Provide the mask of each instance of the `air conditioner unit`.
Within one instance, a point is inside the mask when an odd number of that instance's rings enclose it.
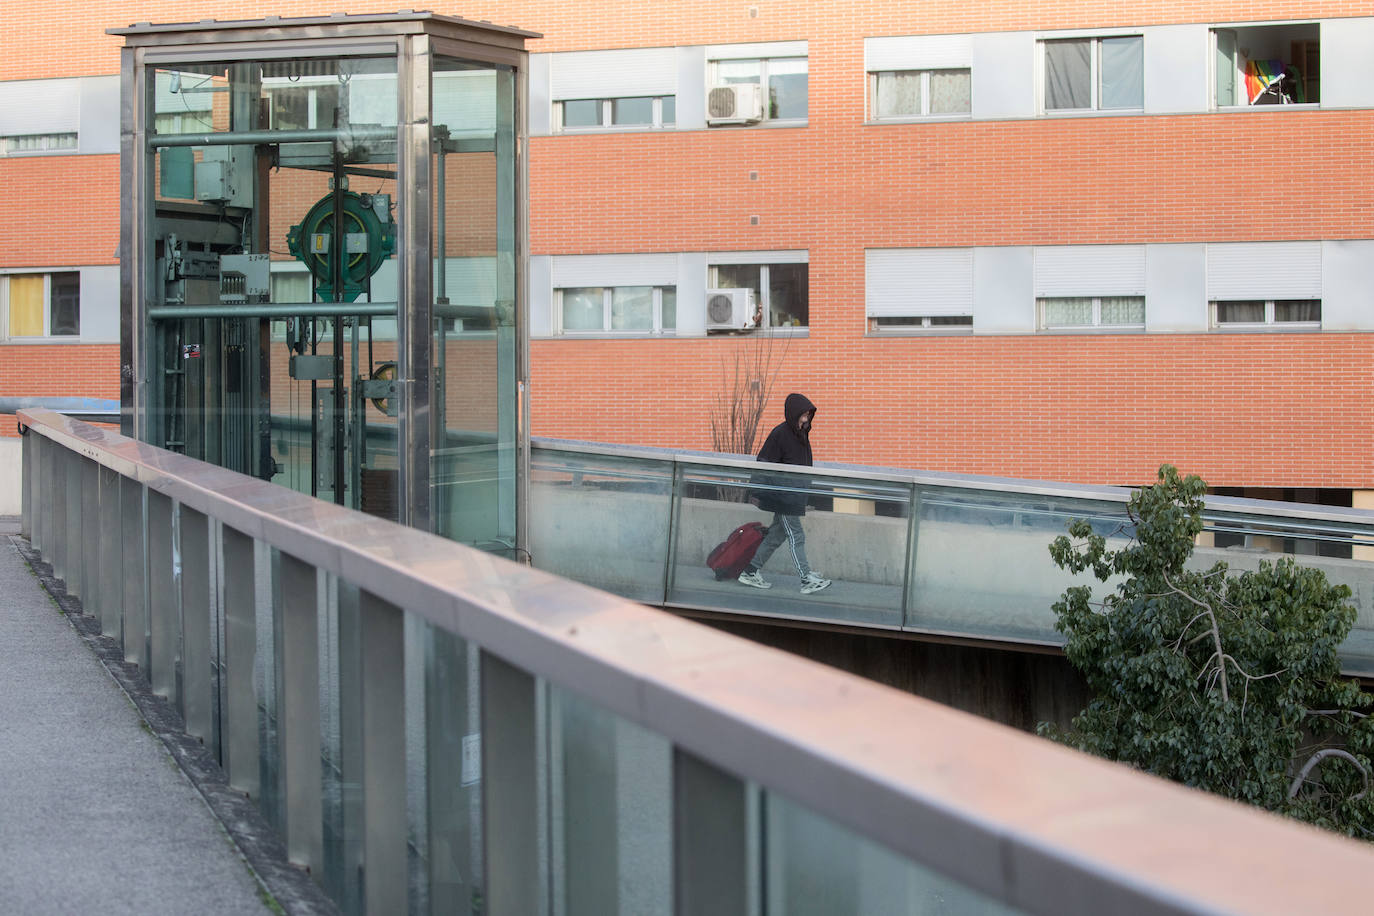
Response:
[[[706,315],[705,326],[707,330],[740,330],[745,328],[752,318],[754,310],[753,289],[715,289],[706,291]]]
[[[743,123],[758,122],[762,117],[762,96],[760,84],[754,83],[737,83],[713,87],[708,91],[707,106],[708,123],[716,124]]]

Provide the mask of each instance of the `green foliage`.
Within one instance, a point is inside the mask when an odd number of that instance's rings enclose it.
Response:
[[[1329,584],[1322,571],[1297,565],[1290,559],[1262,563],[1257,571],[1231,574],[1222,562],[1205,571],[1187,568],[1196,536],[1202,531],[1203,480],[1162,466],[1157,484],[1134,493],[1128,507],[1134,536],[1117,550],[1085,520],[1075,520],[1049,548],[1059,567],[1120,583],[1102,602],[1092,602],[1089,587],[1070,587],[1054,606],[1069,661],[1085,675],[1094,698],[1064,734],[1043,722],[1039,732],[1094,754],[1135,765],[1155,774],[1351,834],[1374,836],[1374,791],[1366,791],[1374,752],[1374,720],[1364,717],[1374,698],[1340,676],[1337,650],[1356,619],[1347,586]]]

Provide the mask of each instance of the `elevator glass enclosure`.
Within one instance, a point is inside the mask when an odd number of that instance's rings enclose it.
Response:
[[[524,309],[526,175],[523,164],[526,32],[425,13],[130,26],[110,32],[124,36],[122,184],[123,405],[126,431],[153,444],[494,551],[512,552],[523,545],[522,505],[528,434],[523,423],[528,340]]]

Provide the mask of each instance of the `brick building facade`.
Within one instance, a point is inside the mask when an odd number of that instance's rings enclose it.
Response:
[[[765,342],[783,357],[773,400],[800,389],[818,403],[817,459],[1093,483],[1140,484],[1165,460],[1223,487],[1279,488],[1285,496],[1363,504],[1374,485],[1374,437],[1367,397],[1374,380],[1373,94],[1354,78],[1374,52],[1374,5],[1345,3],[1047,3],[629,2],[604,15],[588,3],[519,1],[436,11],[537,30],[530,70],[531,428],[536,435],[710,449],[709,414],[724,388],[724,365]],[[82,272],[80,335],[16,335],[13,315],[0,333],[0,394],[118,396],[117,295],[110,288],[118,230],[118,153],[100,106],[117,90],[119,40],[102,30],[130,23],[331,12],[316,4],[38,4],[12,3],[13,36],[0,76],[0,135],[78,134],[48,151],[9,147],[0,164],[10,214],[0,224],[0,277]],[[767,306],[761,330],[708,327],[707,290],[750,285]],[[50,123],[18,103],[63,86],[88,109]],[[757,84],[758,111],[715,120],[713,88]],[[1288,105],[1250,104],[1246,77],[1267,80],[1285,74]],[[733,90],[732,103],[752,105],[751,91]]]

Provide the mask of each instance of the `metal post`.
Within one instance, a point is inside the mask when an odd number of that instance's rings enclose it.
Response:
[[[485,652],[481,658],[483,810],[486,872],[487,912],[495,916],[534,916],[547,912],[547,893],[539,877],[544,870],[540,852],[537,755],[536,688],[534,677]]]
[[[431,361],[433,306],[433,256],[431,191],[433,171],[430,142],[430,97],[431,39],[426,35],[414,35],[401,40],[397,74],[400,92],[398,167],[399,264],[398,369],[397,389],[401,399],[398,417],[399,522],[424,530],[431,530],[430,493],[430,456],[432,447],[431,384]]]
[[[291,861],[319,872],[323,865],[321,766],[321,727],[318,629],[319,616],[316,568],[284,553],[280,557],[282,628],[278,654],[281,661],[281,746],[288,854]]]
[[[407,911],[408,868],[407,853],[406,762],[404,655],[404,614],[399,608],[365,591],[360,596],[362,666],[362,757],[364,822],[366,826],[364,845],[367,913],[403,913]]]
[[[224,525],[222,536],[225,625],[222,670],[226,684],[221,746],[221,764],[227,774],[230,785],[256,799],[260,796],[259,786],[258,711],[254,680],[256,644],[256,590],[254,544],[252,538]]]
[[[82,589],[80,579],[82,568],[82,486],[81,457],[72,451],[63,449],[63,488],[65,492],[64,509],[65,507],[62,558],[62,576],[68,594],[79,597]]]
[[[109,468],[101,467],[98,473],[100,510],[99,531],[99,574],[95,590],[100,594],[100,615],[102,635],[120,638],[123,601],[123,551],[121,497],[121,474]]]
[[[123,559],[122,641],[125,661],[138,665],[146,676],[148,669],[148,615],[146,593],[147,570],[145,524],[145,486],[132,478],[120,477],[121,535]]]
[[[40,466],[43,459],[43,439],[38,433],[31,430],[24,435],[25,449],[23,472],[25,489],[30,515],[28,528],[25,533],[34,549],[42,554],[44,504],[43,483],[43,474]]]
[[[182,656],[185,731],[209,744],[213,737],[213,687],[211,623],[212,617],[210,578],[209,522],[205,515],[185,506],[180,506],[180,524]]]
[[[176,700],[176,665],[179,636],[177,616],[177,599],[173,552],[173,501],[163,494],[150,490],[147,494],[148,596],[150,655],[147,671],[153,693]]]

